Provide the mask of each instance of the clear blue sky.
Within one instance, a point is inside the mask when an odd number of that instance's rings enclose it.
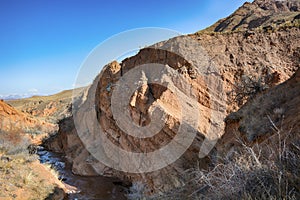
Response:
[[[33,93],[50,94],[66,89],[70,89],[75,81],[77,73],[81,64],[92,49],[107,38],[119,33],[130,29],[146,27],[159,27],[171,29],[183,33],[192,33],[211,25],[219,19],[228,16],[247,0],[234,0],[230,1],[218,0],[186,0],[182,1],[176,0],[169,1],[165,0],[151,0],[147,1],[137,0],[57,0],[0,0],[0,86],[0,95]]]

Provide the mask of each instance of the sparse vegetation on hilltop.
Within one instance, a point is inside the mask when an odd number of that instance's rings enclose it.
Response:
[[[84,91],[86,90],[86,87],[79,88],[72,90],[66,90],[53,95],[45,96],[35,96],[28,98],[22,99],[10,100],[6,102],[11,105],[17,109],[21,111],[37,118],[38,119],[44,120],[48,122],[56,124],[58,121],[71,115],[72,105],[72,98],[84,95]]]
[[[255,30],[261,30],[270,31],[282,28],[295,27],[299,27],[299,18],[300,10],[299,5],[300,5],[299,1],[266,1],[256,0],[252,3],[247,2],[232,14],[225,18],[220,20],[211,26],[201,31],[197,32],[197,34],[208,33],[208,34],[219,33],[238,32],[242,31]]]

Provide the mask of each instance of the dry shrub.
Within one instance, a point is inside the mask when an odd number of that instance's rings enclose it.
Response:
[[[0,134],[0,151],[4,152],[4,153],[9,155],[13,155],[21,153],[28,153],[28,151],[27,149],[30,144],[30,142],[28,138],[24,137],[24,135],[22,135],[21,131],[17,130],[12,130],[14,131],[7,132],[1,131]]]
[[[274,85],[280,79],[279,74],[275,72],[271,73],[268,69],[262,69],[259,76],[254,76],[250,74],[242,74],[238,82],[233,85],[233,88],[228,94],[229,101],[233,103],[233,102],[238,104],[240,106],[250,99],[252,99],[258,94],[266,90]]]
[[[276,132],[279,141],[275,148],[270,146],[265,146],[268,152],[272,152],[272,155],[265,154],[262,147],[258,145],[250,147],[241,142],[242,148],[227,158],[211,169],[205,170],[198,168],[189,169],[183,173],[187,183],[181,188],[176,188],[168,193],[151,198],[154,199],[288,199],[300,199],[300,141],[294,141],[288,145],[281,131],[277,129]]]
[[[10,161],[0,160],[0,199],[16,199],[14,198],[21,199],[45,199],[53,191],[54,185],[50,184],[48,180],[37,172],[36,169],[32,168],[33,166],[24,159],[21,154],[10,156],[11,160]],[[17,196],[19,191],[25,191],[21,194],[27,194],[26,198],[21,196]]]
[[[55,186],[48,182],[34,167],[33,161],[37,161],[38,157],[35,153],[34,155],[29,154],[28,147],[30,143],[29,139],[19,130],[10,130],[10,132],[0,132],[0,199],[44,199],[51,193],[52,193]],[[19,195],[18,191],[25,191],[26,195],[31,196],[29,197],[16,196]]]

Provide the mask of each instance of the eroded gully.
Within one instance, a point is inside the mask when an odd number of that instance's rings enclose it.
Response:
[[[37,150],[39,157],[41,163],[47,163],[51,165],[54,169],[58,171],[60,179],[67,188],[67,193],[68,199],[76,200],[112,200],[116,199],[117,200],[121,200],[126,199],[125,194],[125,188],[119,184],[121,182],[115,179],[101,176],[87,177],[77,175],[73,174],[70,167],[63,157],[63,155],[45,150],[43,147],[39,146]]]

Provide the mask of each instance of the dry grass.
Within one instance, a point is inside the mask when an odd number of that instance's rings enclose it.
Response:
[[[28,160],[21,155],[14,155],[9,157],[10,161],[4,160],[0,160],[0,199],[11,199],[15,198],[20,199],[45,199],[54,189],[54,185],[50,184],[48,180],[44,179],[34,167],[33,162],[28,162]]]
[[[0,130],[0,152],[1,152],[8,155],[12,155],[25,153],[26,154],[28,152],[27,149],[30,144],[30,142],[28,138],[24,137],[20,130],[16,129],[17,130],[12,130],[9,132],[5,132]]]
[[[58,171],[50,164],[46,164],[48,163],[44,164],[44,165],[47,169],[53,176],[54,177],[57,179],[59,179],[60,176]]]
[[[20,132],[13,131],[9,133],[0,132],[0,199],[44,199],[54,191],[55,185],[48,180],[41,172],[40,168],[40,164],[38,160],[38,156],[29,154],[28,147],[30,144],[29,140],[24,137]],[[56,172],[53,172],[54,175]]]
[[[300,141],[295,141],[287,145],[286,140],[288,136],[281,131],[274,123],[275,138],[271,139],[277,142],[277,146],[268,146],[262,147],[257,145],[250,147],[246,145],[241,141],[242,148],[229,157],[223,159],[220,163],[210,170],[205,170],[198,168],[189,169],[183,173],[187,183],[183,187],[175,189],[169,193],[151,198],[152,199],[287,199],[300,199]]]

